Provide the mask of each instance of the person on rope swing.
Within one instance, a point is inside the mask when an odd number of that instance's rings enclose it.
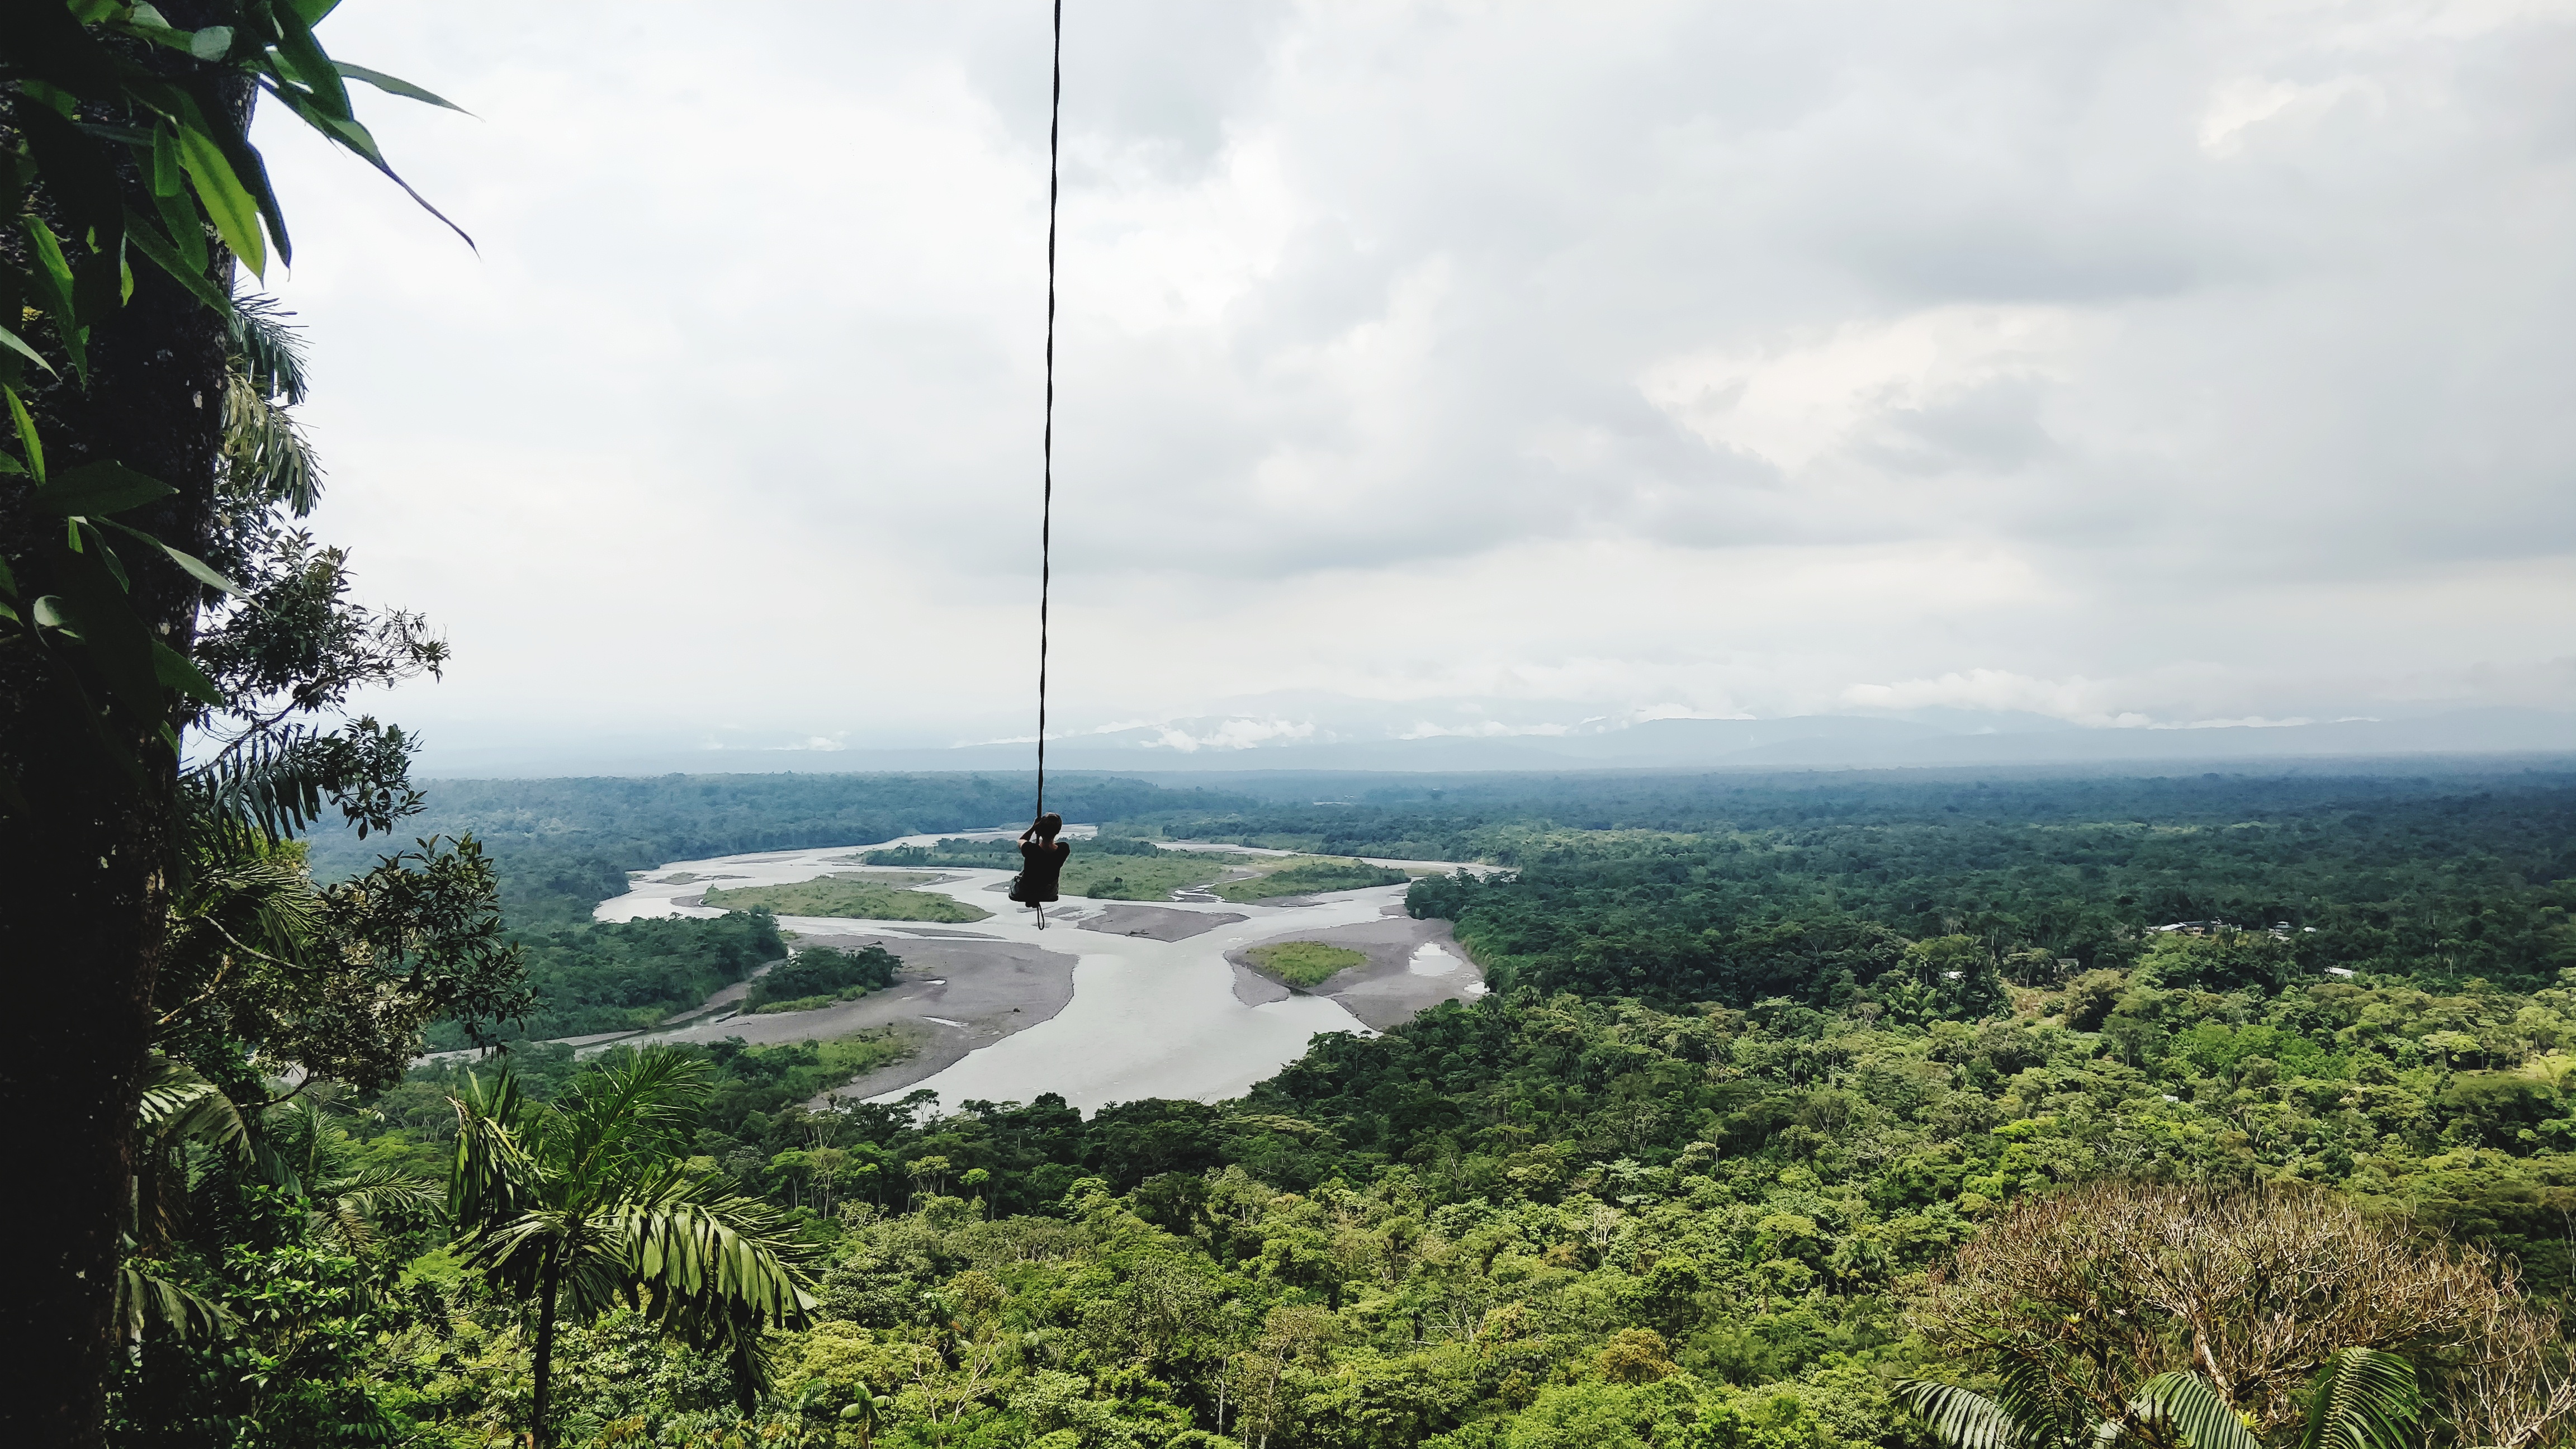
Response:
[[[1010,900],[1031,905],[1038,913],[1038,924],[1044,928],[1044,905],[1058,900],[1060,873],[1070,853],[1070,844],[1059,839],[1064,826],[1060,815],[1050,811],[1037,817],[1032,826],[1020,836],[1019,849],[1025,866],[1014,879],[1009,893]]]

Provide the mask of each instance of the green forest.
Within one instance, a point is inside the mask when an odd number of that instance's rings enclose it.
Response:
[[[747,1008],[756,1012],[796,1010],[841,999],[849,999],[894,985],[902,961],[882,946],[869,945],[853,952],[822,946],[805,947],[754,980],[744,1000]]]
[[[1118,820],[1121,831],[1488,862],[1495,872],[1416,880],[1408,908],[1450,921],[1496,989],[1374,1038],[1330,1036],[1238,1101],[1134,1101],[1084,1117],[1057,1100],[807,1108],[816,1093],[903,1051],[899,1040],[574,1054],[534,1043],[362,1092],[323,1086],[268,1110],[238,1057],[192,1057],[301,1157],[291,1183],[200,1142],[158,1263],[221,1331],[147,1330],[116,1399],[124,1442],[164,1442],[217,1418],[254,1443],[294,1443],[322,1415],[362,1415],[393,1441],[492,1444],[538,1425],[557,1443],[1089,1446],[1667,1446],[1925,1449],[1974,1443],[1980,1412],[2034,1441],[2092,1434],[2108,1401],[2134,1437],[2181,1449],[2207,1342],[2247,1442],[2293,1443],[2343,1371],[2404,1373],[2399,1444],[2562,1444],[2576,1400],[2564,1348],[2576,1226],[2576,777],[2542,773],[2430,777],[1971,778],[1920,774],[1393,783],[1407,797],[1332,809],[1195,795]],[[587,1208],[600,1221],[682,1194],[752,1255],[741,1302],[695,1306],[607,1247],[599,1291],[563,1292],[556,1318],[505,1249],[569,1210],[515,1202],[499,1217],[475,1176],[585,1139],[609,1102],[649,1124]],[[2129,1335],[2102,1282],[2115,1245],[2179,1223],[2254,1265],[2208,1326]],[[616,1003],[609,981],[655,981],[652,926],[768,951],[765,917],[521,933],[541,1000]],[[2368,1260],[2370,1276],[2298,1300],[2319,1324],[2295,1370],[2243,1367],[2268,1280]],[[863,959],[808,951],[764,980],[815,998],[882,984]]]

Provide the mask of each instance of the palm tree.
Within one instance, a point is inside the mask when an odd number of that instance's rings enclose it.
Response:
[[[759,1339],[765,1326],[800,1326],[814,1307],[805,1249],[776,1208],[740,1194],[729,1180],[685,1165],[686,1138],[708,1089],[707,1065],[664,1048],[636,1053],[576,1079],[553,1107],[528,1100],[507,1068],[488,1086],[470,1075],[464,1095],[452,1099],[460,1125],[448,1196],[462,1264],[496,1289],[537,1307],[533,1432],[540,1447],[551,1441],[551,1358],[559,1318],[585,1320],[623,1302],[693,1346],[726,1354],[745,1410],[768,1377]]]
[[[136,1114],[136,1153],[127,1211],[120,1238],[121,1259],[114,1287],[114,1313],[122,1335],[129,1341],[140,1340],[149,1327],[158,1326],[179,1339],[230,1333],[233,1321],[221,1306],[206,1300],[160,1272],[161,1258],[179,1229],[182,1203],[190,1186],[190,1149],[223,1154],[246,1168],[257,1159],[253,1135],[238,1108],[216,1087],[184,1062],[154,1054],[150,1059]]]
[[[2008,1370],[2001,1390],[1992,1398],[1953,1385],[1903,1378],[1894,1385],[1895,1397],[1924,1419],[1935,1437],[1949,1449],[2042,1449],[2086,1440],[2107,1447],[2126,1437],[2169,1449],[2266,1449],[2243,1415],[2230,1406],[2213,1382],[2196,1371],[2167,1372],[2150,1379],[2121,1414],[2092,1425],[2079,1422],[2057,1408],[2034,1379]],[[2423,1409],[2411,1364],[2397,1355],[2354,1346],[2335,1352],[2316,1376],[2298,1449],[2407,1449]]]
[[[273,1107],[262,1126],[271,1158],[270,1178],[306,1200],[309,1225],[316,1241],[339,1251],[355,1254],[374,1242],[384,1221],[415,1221],[442,1213],[445,1203],[440,1183],[395,1169],[354,1164],[355,1145],[347,1132],[329,1119],[335,1108],[329,1101],[305,1094]]]

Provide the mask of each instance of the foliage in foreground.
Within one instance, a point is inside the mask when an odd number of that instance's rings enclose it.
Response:
[[[551,1105],[527,1099],[506,1071],[488,1084],[472,1079],[455,1103],[459,1121],[447,1202],[456,1262],[495,1292],[532,1307],[536,1319],[529,1418],[538,1446],[552,1442],[551,1369],[558,1322],[587,1323],[623,1302],[678,1342],[725,1359],[743,1411],[770,1377],[761,1337],[767,1328],[804,1325],[813,1305],[804,1266],[809,1246],[794,1236],[783,1213],[686,1159],[685,1147],[711,1078],[704,1061],[669,1051],[645,1051],[582,1075]]]

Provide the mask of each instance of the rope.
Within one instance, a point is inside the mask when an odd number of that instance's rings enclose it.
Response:
[[[1045,356],[1045,417],[1042,449],[1041,586],[1037,701],[1038,705],[1037,760],[1035,817],[1044,816],[1049,618],[1051,584],[1052,444],[1055,391],[1054,367],[1057,300],[1057,235],[1062,77],[1063,0],[1054,0],[1050,127],[1047,250],[1047,310]],[[1042,902],[1032,902],[1039,930],[1045,927],[1046,908]]]
[[[1044,815],[1049,600],[1051,591],[1052,424],[1055,395],[1054,365],[1057,300],[1057,233],[1062,75],[1061,53],[1063,10],[1062,0],[1053,4],[1054,23],[1047,245],[1047,308],[1045,358],[1045,419],[1043,449],[1043,489],[1041,539],[1041,573],[1036,804],[1035,816]]]

